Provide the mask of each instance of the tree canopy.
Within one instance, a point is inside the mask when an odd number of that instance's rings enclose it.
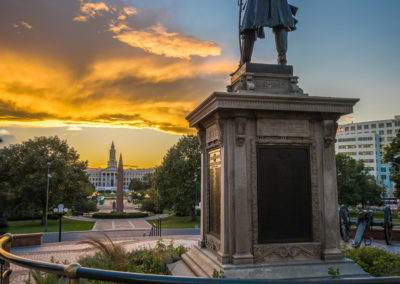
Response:
[[[200,200],[200,171],[201,159],[199,142],[196,136],[188,135],[190,136],[184,136],[172,147],[168,151],[163,160],[162,165],[156,168],[153,181],[155,190],[157,190],[165,208],[173,208],[177,215],[195,217],[195,202]]]
[[[360,204],[364,207],[368,201],[370,205],[382,205],[382,196],[384,191],[384,187],[377,183],[376,179],[368,173],[362,161],[358,161],[343,154],[337,154],[336,157],[337,175],[338,195],[340,204],[355,206]]]
[[[87,175],[85,171],[88,162],[79,161],[79,154],[64,141],[56,137],[37,137],[21,143],[11,145],[0,150],[0,186],[3,195],[7,196],[7,202],[8,208],[3,209],[2,215],[9,214],[23,214],[27,212],[45,212],[46,204],[47,174],[49,169],[50,176],[49,181],[49,210],[62,203],[69,208],[75,207],[83,209],[88,201],[87,196],[91,195],[94,189],[90,183]]]
[[[384,158],[385,162],[390,164],[390,171],[391,179],[395,184],[395,189],[396,189],[394,193],[397,198],[400,198],[400,131],[399,131],[396,136],[391,143],[390,146],[386,147],[385,152]]]

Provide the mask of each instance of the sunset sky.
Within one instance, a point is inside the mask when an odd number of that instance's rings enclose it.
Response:
[[[122,152],[127,167],[150,167],[160,164],[164,153],[184,134],[192,132],[184,118],[191,110],[215,90],[224,91],[229,79],[228,74],[234,71],[238,62],[238,9],[236,0],[123,0],[101,1],[71,0],[0,0],[0,133],[5,145],[44,135],[57,135],[69,142],[92,167],[105,166],[110,145],[113,140],[118,152]],[[387,119],[400,114],[400,17],[400,0],[293,0],[289,2],[299,7],[297,31],[290,33],[288,59],[300,81],[300,86],[309,94],[315,96],[356,97],[361,99],[349,121]],[[274,63],[276,56],[271,32],[267,30],[267,40],[257,40],[254,61]]]

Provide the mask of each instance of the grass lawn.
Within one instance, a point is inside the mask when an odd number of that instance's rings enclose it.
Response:
[[[384,219],[384,213],[382,212],[375,212],[373,213],[374,219],[374,221],[383,221]],[[392,218],[394,226],[400,226],[400,219],[397,214],[392,214]],[[356,210],[349,210],[349,214],[351,219],[354,220],[356,220],[358,215]]]
[[[28,220],[24,221],[7,221],[8,225],[7,232],[14,234],[35,233],[44,232],[44,225],[41,225],[41,220]],[[75,231],[82,231],[91,230],[96,222],[91,222],[72,220],[63,218],[62,223],[62,232]],[[59,228],[59,220],[48,220],[48,232],[58,232]]]
[[[196,223],[197,224],[199,229],[200,216],[197,216],[197,221],[191,221],[191,217],[189,216],[180,217],[176,216],[168,216],[170,217],[163,218],[162,221],[162,229],[178,229],[195,228]],[[154,224],[156,223],[156,220],[148,220],[149,223]]]

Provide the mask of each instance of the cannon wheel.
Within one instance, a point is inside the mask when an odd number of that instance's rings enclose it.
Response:
[[[341,236],[343,240],[343,241],[348,242],[350,239],[350,229],[351,225],[350,224],[349,215],[347,207],[346,207],[342,205],[339,210],[340,232]]]
[[[391,245],[392,239],[392,231],[393,225],[392,218],[392,214],[389,206],[386,206],[384,210],[384,222],[383,226],[384,228],[385,240],[387,245]]]

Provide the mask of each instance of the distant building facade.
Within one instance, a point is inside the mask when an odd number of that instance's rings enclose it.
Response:
[[[116,158],[116,152],[115,147],[113,142],[109,152],[109,159],[107,164],[107,168],[89,168],[85,171],[89,174],[89,180],[95,187],[97,191],[116,192],[117,188],[118,168],[118,164]],[[154,173],[154,168],[148,169],[124,169],[123,180],[123,186],[124,190],[129,188],[130,183],[132,179],[136,178],[142,180],[145,175],[149,173]]]
[[[384,163],[383,158],[386,147],[390,147],[391,142],[400,130],[400,116],[395,116],[394,119],[347,124],[338,126],[337,137],[336,152],[345,154],[357,160],[362,160],[370,174],[372,175],[386,187],[386,197],[393,197],[394,184],[390,181],[390,164]]]

